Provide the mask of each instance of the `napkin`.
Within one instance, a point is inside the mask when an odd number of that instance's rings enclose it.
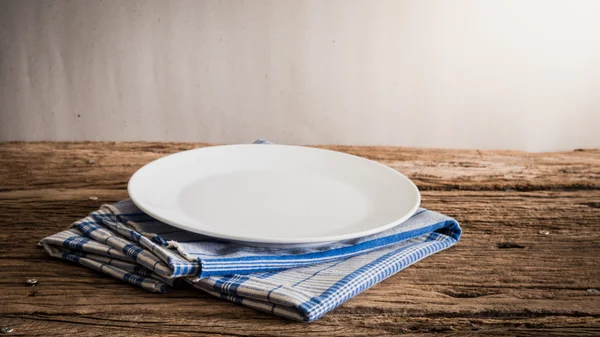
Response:
[[[282,317],[299,321],[314,321],[349,299],[408,266],[430,255],[445,249],[457,243],[461,234],[461,229],[457,221],[440,213],[421,208],[410,219],[386,231],[365,237],[333,243],[318,247],[286,248],[249,247],[185,231],[158,221],[143,212],[129,199],[110,205],[106,205],[71,225],[69,229],[44,238],[39,242],[51,256],[70,261],[106,274],[152,292],[165,293],[173,287],[176,279],[183,279],[199,289],[217,297]]]

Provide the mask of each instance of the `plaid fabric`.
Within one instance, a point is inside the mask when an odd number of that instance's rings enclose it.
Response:
[[[453,218],[421,208],[407,221],[381,233],[361,238],[338,242],[315,248],[274,248],[248,247],[184,231],[156,220],[141,211],[128,199],[112,205],[103,205],[101,209],[74,223],[69,229],[44,238],[40,242],[51,256],[77,263],[153,292],[162,293],[169,291],[178,277],[211,295],[285,318],[302,321],[315,320],[347,300],[406,267],[430,255],[449,247],[458,242],[461,232],[460,226]]]

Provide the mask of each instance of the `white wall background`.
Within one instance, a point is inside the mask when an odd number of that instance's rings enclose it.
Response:
[[[600,146],[600,1],[538,0],[493,1],[470,0],[310,1],[50,1],[0,0],[0,140],[130,140],[197,141],[224,143],[247,142],[259,137],[290,144],[363,144],[467,148],[506,148],[538,151]]]

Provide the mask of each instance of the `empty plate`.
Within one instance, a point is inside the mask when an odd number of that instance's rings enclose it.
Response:
[[[130,179],[128,189],[132,201],[147,214],[173,226],[192,232],[245,244],[265,246],[310,245],[355,238],[377,233],[401,223],[415,213],[420,203],[419,190],[407,177],[384,165],[359,157],[339,152],[300,146],[247,144],[206,147],[182,152],[158,159],[139,169]]]

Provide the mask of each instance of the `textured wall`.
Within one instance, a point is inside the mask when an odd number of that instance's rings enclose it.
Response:
[[[499,148],[550,150],[600,146],[600,1],[555,1],[547,0],[499,1],[394,1],[42,1],[0,0],[0,140],[161,140],[165,141],[248,142],[259,136],[283,143],[376,144],[439,147]]]

